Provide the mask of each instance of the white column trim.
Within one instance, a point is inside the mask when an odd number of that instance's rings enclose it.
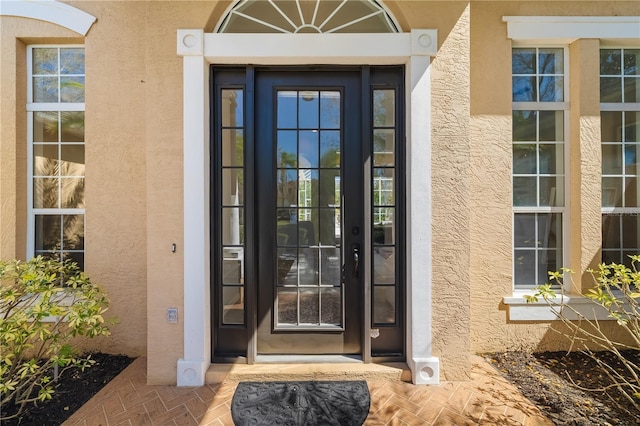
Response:
[[[204,384],[205,375],[211,359],[210,261],[209,256],[210,250],[209,163],[209,65],[202,54],[202,30],[180,30],[178,34],[179,46],[178,51],[183,57],[183,78],[184,101],[183,109],[184,205],[184,353],[177,366],[177,386],[200,386]]]
[[[54,0],[0,0],[0,16],[14,16],[46,21],[69,29],[86,37],[86,35],[97,18],[81,10],[67,4]]]
[[[211,319],[210,294],[209,187],[209,64],[250,64],[273,65],[322,64],[332,65],[359,64],[405,64],[407,68],[407,121],[408,181],[410,188],[408,194],[407,301],[407,355],[415,384],[435,384],[439,382],[439,359],[432,356],[431,315],[432,293],[431,270],[431,108],[430,59],[437,51],[437,30],[414,30],[410,33],[370,34],[232,34],[204,33],[200,30],[180,29],[177,34],[177,51],[184,61],[184,317],[184,357],[178,361],[178,386],[192,386],[202,384],[211,358]]]

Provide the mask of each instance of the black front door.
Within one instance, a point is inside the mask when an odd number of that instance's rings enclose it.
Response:
[[[256,72],[256,174],[258,258],[257,354],[361,354],[362,304],[364,297],[361,275],[363,236],[363,192],[360,76],[358,72],[338,71],[313,72],[275,71]]]
[[[364,360],[404,360],[405,321],[404,136],[404,75],[402,67],[297,67],[263,68],[247,67],[212,67],[211,223],[212,309],[214,359],[223,360],[246,356],[249,362],[260,361],[260,355],[359,355]]]

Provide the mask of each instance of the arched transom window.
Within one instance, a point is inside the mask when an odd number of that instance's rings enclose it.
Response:
[[[240,0],[231,9],[219,26],[216,32],[223,33],[394,33],[399,32],[394,20],[377,0]]]

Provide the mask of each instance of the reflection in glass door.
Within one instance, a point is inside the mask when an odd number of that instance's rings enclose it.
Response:
[[[277,176],[277,212],[276,216],[277,236],[277,303],[275,307],[276,329],[304,327],[343,328],[342,286],[340,272],[342,263],[341,242],[340,148],[341,144],[340,118],[341,92],[331,90],[299,91],[281,90],[276,94]]]

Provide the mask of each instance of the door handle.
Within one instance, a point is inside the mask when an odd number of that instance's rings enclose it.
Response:
[[[358,278],[359,265],[360,253],[360,248],[358,244],[354,244],[352,247],[353,261],[353,277]]]

